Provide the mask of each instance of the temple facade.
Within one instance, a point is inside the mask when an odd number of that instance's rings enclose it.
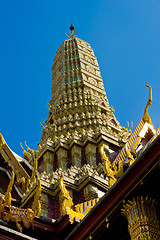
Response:
[[[69,38],[63,42],[57,51],[52,68],[52,97],[48,105],[48,118],[42,124],[42,134],[37,150],[30,149],[26,142],[20,146],[23,150],[23,157],[19,156],[11,150],[0,133],[0,175],[1,179],[0,190],[0,239],[45,239],[71,239],[130,239],[134,240],[143,239],[160,239],[159,216],[159,206],[160,196],[156,187],[159,180],[160,135],[160,127],[156,130],[147,111],[152,102],[152,87],[146,84],[149,91],[149,96],[139,123],[132,132],[132,126],[122,127],[115,117],[114,110],[110,105],[105,91],[97,59],[90,44],[78,38],[74,33],[74,28],[71,24]]]

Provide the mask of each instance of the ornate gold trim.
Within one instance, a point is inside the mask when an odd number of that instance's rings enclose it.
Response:
[[[1,133],[0,134],[0,151],[2,149],[5,144],[5,141]]]

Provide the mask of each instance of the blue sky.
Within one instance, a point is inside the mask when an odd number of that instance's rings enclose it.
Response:
[[[59,46],[67,37],[65,34],[69,29],[71,22],[78,32],[78,37],[90,43],[98,60],[108,99],[110,103],[115,109],[115,115],[122,126],[126,126],[126,121],[133,122],[135,128],[141,118],[148,98],[148,89],[144,86],[146,82],[153,87],[153,101],[152,105],[149,109],[149,114],[156,129],[160,123],[160,109],[159,105],[160,99],[160,6],[160,0],[96,0],[82,1],[26,0],[0,0],[0,77],[1,87],[0,130],[11,149],[22,156],[22,151],[20,147],[20,143],[26,141],[30,148],[37,149],[37,144],[40,140],[42,130],[40,124],[41,121],[46,119],[48,115],[47,103],[51,98],[51,80],[53,59]]]

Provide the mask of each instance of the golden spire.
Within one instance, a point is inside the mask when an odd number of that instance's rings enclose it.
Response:
[[[148,123],[151,124],[151,119],[147,111],[149,106],[150,104],[151,106],[152,100],[152,90],[151,86],[147,85],[147,83],[144,85],[149,88],[149,97],[145,108],[143,117],[143,121]]]

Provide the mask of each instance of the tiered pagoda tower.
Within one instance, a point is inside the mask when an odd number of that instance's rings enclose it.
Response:
[[[71,33],[69,39],[65,40],[57,51],[52,69],[52,98],[49,104],[49,112],[48,119],[44,122],[42,137],[36,155],[39,163],[38,169],[41,174],[40,177],[42,185],[42,213],[47,216],[48,215],[53,218],[58,217],[60,213],[59,202],[61,205],[61,199],[59,187],[58,188],[59,179],[64,175],[64,181],[72,196],[75,204],[95,198],[99,196],[108,189],[108,181],[104,174],[100,156],[99,149],[103,144],[108,145],[110,154],[111,162],[116,157],[119,151],[126,141],[131,132],[121,126],[115,117],[113,108],[109,104],[104,87],[98,63],[93,50],[89,44],[78,38],[74,34],[74,27],[71,25]],[[49,209],[54,205],[55,209]]]
[[[149,97],[145,107],[143,116],[133,132],[129,129],[120,126],[114,115],[114,111],[110,106],[105,92],[97,60],[89,44],[77,38],[74,33],[74,28],[71,24],[69,39],[62,43],[54,59],[52,81],[52,98],[49,104],[49,112],[48,119],[44,122],[42,135],[37,151],[30,149],[25,142],[26,151],[21,144],[23,151],[23,158],[19,156],[10,149],[1,133],[0,134],[0,239],[42,239],[46,238],[51,240],[115,239],[119,240],[124,239],[160,239],[159,209],[160,195],[156,185],[160,179],[160,126],[156,131],[148,113],[148,108],[152,102],[152,89],[150,85],[144,84],[149,90]]]

